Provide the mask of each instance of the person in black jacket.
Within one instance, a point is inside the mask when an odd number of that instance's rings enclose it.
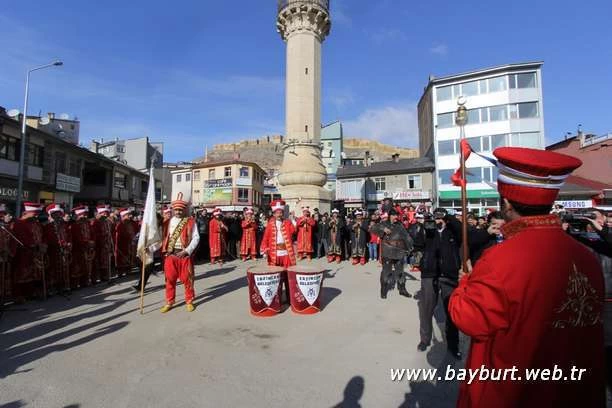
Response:
[[[197,213],[196,217],[196,221],[199,233],[201,239],[198,247],[196,256],[198,260],[202,261],[208,259],[210,254],[209,247],[206,243],[208,243],[208,231],[210,220],[207,209],[205,208]]]
[[[488,227],[484,229],[478,229],[476,228],[468,229],[468,240],[471,266],[474,266],[485,250],[503,241],[503,237],[501,232],[501,228],[505,223],[503,215],[499,210],[488,214]]]
[[[317,258],[326,257],[329,249],[329,242],[328,238],[329,232],[328,216],[326,212],[319,219],[316,231],[316,239],[317,245],[315,254]],[[321,251],[323,248],[323,255],[321,255]]]
[[[432,321],[435,308],[438,302],[438,298],[441,294],[446,315],[446,339],[448,351],[456,358],[460,359],[458,331],[448,313],[448,303],[451,293],[458,285],[458,273],[461,266],[460,254],[461,240],[461,224],[455,217],[450,215],[443,209],[435,209],[434,214],[436,229],[426,228],[426,237],[424,251],[420,266],[421,272],[421,288],[419,302],[420,334],[420,342],[416,348],[420,351],[425,351],[432,341]]]

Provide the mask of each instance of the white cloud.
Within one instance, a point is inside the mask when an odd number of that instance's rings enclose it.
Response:
[[[430,48],[430,53],[441,56],[445,56],[447,55],[449,50],[447,45],[445,44],[437,44]]]
[[[399,146],[418,147],[418,141],[417,108],[415,103],[399,103],[380,107],[367,109],[353,120],[348,120],[343,123],[345,133],[347,137],[352,137],[369,138]]]
[[[341,110],[346,107],[353,104],[356,99],[354,92],[350,89],[333,89],[328,92],[328,96],[324,99],[333,105],[337,110]]]

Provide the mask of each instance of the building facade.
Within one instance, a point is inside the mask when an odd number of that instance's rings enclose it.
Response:
[[[173,195],[180,191],[187,197],[184,191],[187,187],[187,183],[191,183],[191,200],[194,206],[205,207],[219,207],[223,211],[241,211],[245,207],[253,207],[257,209],[262,206],[264,191],[264,185],[266,174],[260,166],[254,163],[238,160],[221,162],[204,162],[196,165],[189,169],[173,170]]]
[[[80,203],[90,204],[107,203],[117,206],[139,205],[144,204],[148,183],[148,176],[137,170],[94,153],[42,128],[28,127],[26,129],[26,150],[24,167],[23,200],[48,204],[54,202],[64,205],[68,209]],[[0,108],[0,202],[7,204],[10,211],[14,213],[17,195],[18,171],[20,157],[21,123],[19,119],[9,117],[3,108]]]
[[[324,187],[324,188],[331,192],[335,191],[336,183],[336,174],[337,170],[342,164],[343,140],[343,130],[341,122],[337,121],[335,122],[323,127],[321,131],[321,151],[322,161],[327,173],[327,182]]]
[[[374,163],[368,166],[356,165],[339,168],[337,173],[336,192],[336,203],[347,208],[365,208],[371,211],[376,210],[383,199],[388,197],[399,203],[409,203],[415,205],[424,205],[428,208],[432,206],[434,165],[432,160],[428,158],[401,159],[396,154],[392,160]]]
[[[431,77],[418,104],[420,155],[433,158],[435,164],[434,199],[441,207],[460,208],[460,189],[451,184],[451,176],[459,166],[459,149],[460,129],[455,123],[458,97],[463,96],[467,99],[468,121],[465,127],[465,135],[473,150],[490,156],[495,148],[503,146],[517,146],[541,149],[545,147],[541,62],[506,65],[438,78]],[[496,190],[497,169],[484,159],[472,154],[466,165],[468,186],[468,207],[471,212],[484,213],[486,209],[499,206],[499,196]]]
[[[188,202],[191,202],[193,197],[194,187],[192,178],[193,174],[193,171],[191,167],[181,167],[170,171],[172,180],[172,186],[170,196],[170,201],[177,199],[178,195],[182,193],[183,199]],[[199,189],[195,190],[198,194],[200,193]]]

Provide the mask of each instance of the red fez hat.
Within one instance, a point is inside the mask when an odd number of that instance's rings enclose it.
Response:
[[[129,208],[121,208],[120,210],[119,208],[120,216],[123,217],[130,214],[133,211]]]
[[[109,205],[104,204],[102,205],[98,205],[96,208],[98,214],[101,214],[105,212],[110,214],[111,209]]]
[[[171,202],[171,205],[172,209],[179,209],[186,210],[188,205],[188,203],[187,202],[183,200],[183,193],[179,192],[177,196],[177,199]]]
[[[496,149],[493,153],[498,160],[499,173],[498,180],[498,190],[501,196],[511,201],[527,205],[552,205],[556,198],[567,177],[576,169],[582,165],[581,161],[574,157],[550,151],[513,147],[504,147]]]
[[[30,202],[26,202],[22,205],[24,205],[24,212],[40,212],[42,209],[43,205],[38,203]]]
[[[274,212],[279,210],[284,212],[286,204],[285,201],[281,200],[276,200],[271,203],[272,211]]]
[[[47,214],[51,215],[52,213],[59,212],[64,213],[64,211],[60,205],[55,203],[52,203],[46,207],[46,210]]]
[[[87,214],[89,210],[87,206],[82,205],[73,208],[73,212],[78,216],[82,215]]]

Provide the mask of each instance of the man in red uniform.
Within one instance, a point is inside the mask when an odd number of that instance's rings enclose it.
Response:
[[[249,208],[244,212],[245,218],[241,223],[242,231],[241,248],[240,253],[243,261],[246,261],[249,255],[251,259],[256,259],[257,252],[256,251],[256,239],[257,223],[254,217],[254,211]]]
[[[134,223],[132,220],[132,212],[129,208],[124,208],[119,210],[120,217],[121,221],[115,226],[115,258],[117,273],[119,277],[127,275],[131,270],[133,266],[132,262],[134,257],[132,253],[134,249],[133,241],[137,231]]]
[[[47,255],[48,253],[47,284],[51,291],[70,291],[70,271],[72,255],[72,241],[69,229],[63,220],[64,215],[64,211],[60,205],[54,203],[46,206],[46,211],[49,217],[49,223],[44,226],[44,240],[48,246]]]
[[[209,240],[211,264],[215,264],[217,262],[222,266],[225,250],[226,252],[226,240],[228,229],[222,219],[222,211],[217,207],[213,212],[213,217],[210,221],[209,226]]]
[[[296,230],[296,222],[294,219],[290,220],[283,219],[286,203],[280,199],[271,203],[273,215],[268,222],[265,229],[260,247],[260,251],[262,256],[266,257],[269,265],[277,266],[281,266],[286,269],[296,264],[296,257],[293,245],[293,236]],[[282,273],[282,281],[285,287],[286,298],[289,299],[289,289],[287,272]]]
[[[195,308],[193,304],[194,296],[194,281],[193,256],[200,240],[198,228],[194,218],[187,216],[188,203],[182,200],[182,192],[177,199],[171,203],[174,215],[170,220],[164,221],[162,251],[164,255],[164,269],[166,280],[165,290],[166,294],[166,304],[162,307],[161,312],[166,313],[174,306],[177,280],[180,279],[185,288],[185,300],[187,312],[192,312]]]
[[[588,250],[562,231],[558,216],[548,215],[564,181],[581,163],[578,159],[549,151],[507,147],[494,150],[499,164],[498,189],[501,197],[504,216],[508,222],[502,229],[505,241],[485,251],[471,273],[462,278],[449,300],[449,314],[457,327],[472,338],[466,368],[478,374],[474,381],[461,383],[458,407],[605,407],[602,311],[603,297],[603,276],[598,262]],[[549,369],[552,377],[539,380],[526,380],[526,369]],[[549,380],[557,375],[557,381]]]
[[[96,254],[94,274],[94,280],[97,281],[101,280],[106,281],[110,280],[112,274],[111,269],[112,259],[114,248],[114,241],[113,226],[112,222],[109,218],[111,209],[109,205],[104,204],[96,206],[96,218],[91,222],[96,248]]]
[[[88,219],[89,209],[87,206],[78,206],[72,209],[76,219],[70,227],[70,232],[72,239],[72,278],[73,282],[72,287],[83,287],[91,285],[92,281],[95,255],[96,255],[94,235]]]
[[[42,209],[42,204],[27,202],[24,205],[24,210],[21,219],[15,221],[13,228],[13,234],[23,245],[17,245],[16,255],[13,261],[13,269],[12,267],[14,289],[13,292],[18,303],[24,302],[26,297],[32,295],[36,292],[42,295],[46,282],[44,259],[46,254],[47,246],[44,242],[43,237],[43,229],[38,220],[38,216]],[[42,287],[35,291],[34,284],[42,282]]]
[[[312,239],[314,226],[316,225],[316,221],[312,218],[309,207],[302,207],[303,216],[298,218],[297,223],[297,246],[298,258],[301,260],[308,256],[308,260],[312,260],[313,247],[313,243]]]
[[[6,222],[7,214],[7,210],[5,204],[0,204],[0,302],[2,302],[8,297],[12,295],[12,290],[11,261],[15,254],[15,249],[17,244],[14,239],[10,236],[10,225]],[[0,307],[4,304],[0,303]]]

